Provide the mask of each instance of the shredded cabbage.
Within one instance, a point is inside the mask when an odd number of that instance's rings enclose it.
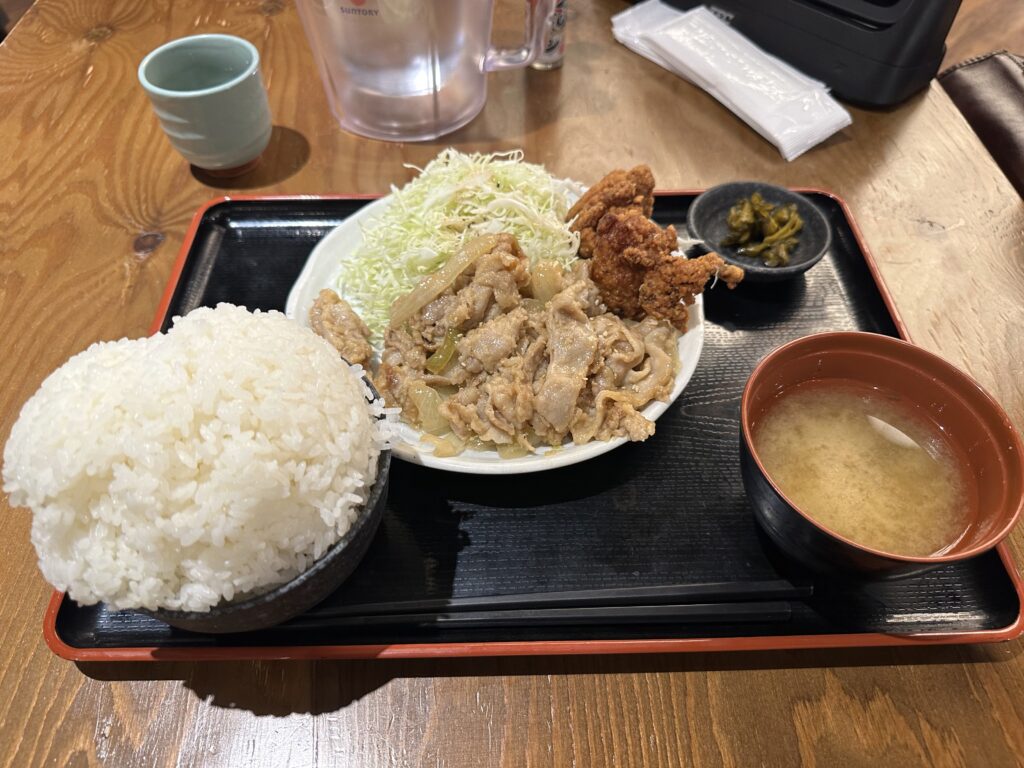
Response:
[[[580,238],[564,221],[571,203],[582,190],[575,182],[554,178],[540,165],[524,163],[522,151],[488,154],[463,154],[449,147],[420,171],[418,176],[400,189],[392,187],[390,207],[363,229],[363,240],[350,257],[342,261],[338,291],[355,307],[371,330],[373,342],[379,342],[388,325],[391,305],[398,297],[412,290],[422,277],[438,271],[466,240],[481,234],[511,233],[532,263],[551,259],[566,267],[576,258]]]

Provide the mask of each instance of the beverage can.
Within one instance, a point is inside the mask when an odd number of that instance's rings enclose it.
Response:
[[[561,66],[564,58],[565,46],[565,29],[567,21],[567,0],[556,0],[553,10],[546,22],[544,39],[541,51],[531,66],[536,69],[543,70],[549,70]]]

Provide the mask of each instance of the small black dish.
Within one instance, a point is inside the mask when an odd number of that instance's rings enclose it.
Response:
[[[745,280],[751,282],[772,282],[790,279],[805,272],[821,260],[830,247],[832,237],[830,225],[819,209],[805,197],[782,187],[754,181],[725,183],[709,189],[695,199],[689,208],[687,225],[691,235],[704,243],[707,248],[717,253],[727,262],[745,269]],[[739,255],[736,248],[719,244],[729,233],[727,222],[728,211],[739,201],[749,197],[757,191],[767,202],[779,205],[795,203],[804,223],[788,265],[780,267],[767,267],[759,258]]]

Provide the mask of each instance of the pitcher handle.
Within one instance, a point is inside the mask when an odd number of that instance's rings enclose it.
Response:
[[[541,50],[547,19],[553,11],[555,0],[526,0],[527,6],[525,21],[524,45],[518,48],[508,49],[498,49],[492,46],[488,50],[484,62],[484,71],[488,72],[525,67],[533,62]]]

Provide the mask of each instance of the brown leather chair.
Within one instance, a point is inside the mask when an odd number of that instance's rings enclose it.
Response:
[[[942,72],[937,78],[1023,199],[1024,197],[1024,58],[1004,51],[999,51],[965,61]]]

